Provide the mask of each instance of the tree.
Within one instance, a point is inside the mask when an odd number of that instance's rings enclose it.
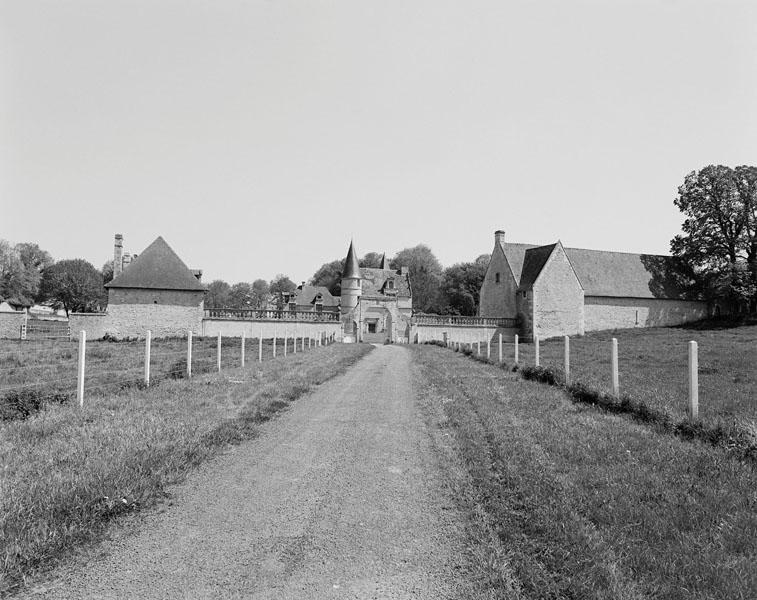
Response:
[[[109,260],[104,263],[101,269],[101,271],[103,278],[104,284],[108,284],[113,280],[114,276],[113,265],[113,261]]]
[[[682,232],[671,241],[671,250],[674,256],[680,259],[690,267],[695,282],[694,286],[705,290],[704,296],[754,301],[754,294],[749,292],[757,283],[757,217],[755,207],[755,199],[757,195],[757,168],[744,166],[734,169],[720,165],[710,165],[698,171],[689,173],[680,187],[674,203],[685,215]],[[748,286],[745,278],[752,280]]]
[[[339,296],[341,293],[341,279],[343,271],[343,260],[336,260],[326,263],[319,268],[310,280],[311,285],[318,286],[325,286],[333,296]]]
[[[271,294],[276,295],[293,291],[298,286],[287,276],[279,273],[271,282],[269,288]]]
[[[72,259],[59,261],[45,268],[42,274],[39,291],[39,299],[50,303],[53,308],[65,308],[67,315],[71,312],[88,312],[101,310],[104,294],[102,274],[88,261],[81,259]]]
[[[439,289],[442,271],[441,265],[428,246],[420,244],[412,248],[407,248],[398,252],[390,263],[392,269],[399,269],[404,266],[408,266],[413,297],[413,308],[425,312],[435,312],[439,310]]]
[[[228,307],[229,300],[230,286],[224,280],[213,280],[207,287],[205,297],[205,306],[208,308],[221,308]]]
[[[0,297],[7,299],[11,298],[30,303],[35,299],[39,290],[42,270],[54,262],[49,253],[43,250],[36,243],[20,243],[13,246],[5,240],[0,240]]]
[[[359,261],[359,267],[376,268],[380,268],[382,258],[384,255],[380,253],[374,252],[369,252],[362,257]]]
[[[252,308],[261,309],[265,308],[268,302],[270,295],[269,285],[268,282],[262,279],[256,279],[252,285]]]
[[[253,296],[252,286],[248,283],[240,282],[231,286],[228,297],[228,307],[241,309],[252,308]]]
[[[440,312],[447,314],[452,314],[468,316],[475,316],[478,311],[480,300],[480,291],[485,275],[489,259],[489,255],[482,255],[474,262],[459,263],[445,269],[443,273],[440,288]]]

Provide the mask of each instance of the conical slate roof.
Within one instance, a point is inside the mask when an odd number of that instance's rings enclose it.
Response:
[[[205,291],[203,286],[184,263],[162,237],[159,237],[151,244],[115,278],[104,287],[111,288],[132,288],[195,291]]]
[[[379,269],[387,269],[386,256],[385,252],[382,256]]]
[[[351,240],[345,263],[343,278],[353,278],[358,279],[361,277],[359,263],[356,256],[353,245]]]

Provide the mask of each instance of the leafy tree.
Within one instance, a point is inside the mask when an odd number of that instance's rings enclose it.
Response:
[[[441,265],[429,247],[422,243],[412,248],[407,248],[398,252],[390,262],[391,268],[398,269],[403,266],[408,266],[413,297],[413,308],[425,312],[437,312],[439,308],[439,293],[442,271]]]
[[[113,265],[113,261],[111,260],[104,263],[101,271],[103,278],[104,284],[108,284],[109,282],[113,280],[114,276]]]
[[[102,274],[88,261],[81,259],[61,260],[49,266],[43,270],[39,290],[39,299],[47,302],[54,308],[65,308],[67,315],[71,312],[84,312],[97,311],[102,307],[104,295]]]
[[[744,166],[734,169],[720,165],[710,165],[698,171],[689,173],[678,190],[678,196],[673,203],[685,214],[681,235],[677,235],[670,243],[673,255],[689,265],[694,277],[696,288],[705,289],[705,296],[753,301],[756,296],[749,291],[757,284],[757,224],[755,204],[757,195],[757,168]]]
[[[253,293],[252,286],[248,283],[240,282],[231,286],[228,297],[228,307],[241,309],[252,308],[253,298]]]
[[[230,286],[224,280],[213,280],[207,287],[205,297],[205,306],[209,308],[221,308],[228,307],[229,303]]]
[[[440,312],[450,314],[469,316],[476,316],[480,301],[480,291],[485,275],[489,259],[489,255],[483,255],[474,262],[459,263],[445,269],[443,273],[440,288],[441,295],[440,302]]]
[[[339,296],[341,293],[341,280],[343,269],[343,259],[341,260],[334,260],[323,265],[319,268],[310,280],[310,285],[321,286],[325,286],[333,296]]]
[[[7,300],[11,298],[30,303],[36,298],[39,288],[42,270],[54,262],[49,253],[43,250],[36,243],[20,243],[13,246],[5,240],[0,240],[0,297]]]
[[[270,294],[277,295],[287,292],[293,291],[298,286],[287,276],[279,273],[271,282],[269,288]]]
[[[373,252],[369,252],[362,257],[359,261],[359,267],[380,268],[381,262],[383,255],[382,253]]]
[[[270,297],[270,288],[268,282],[262,279],[258,279],[253,282],[251,294],[252,294],[252,308],[261,309],[265,308]]]

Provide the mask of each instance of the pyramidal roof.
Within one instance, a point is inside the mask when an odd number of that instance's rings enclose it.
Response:
[[[359,279],[361,277],[359,264],[354,249],[353,242],[351,241],[345,262],[343,278],[355,278]]]
[[[132,288],[195,291],[204,291],[204,288],[190,270],[162,237],[159,237],[151,244],[115,278],[104,287],[111,288]]]

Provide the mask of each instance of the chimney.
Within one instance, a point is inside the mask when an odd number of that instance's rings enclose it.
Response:
[[[495,245],[498,244],[501,246],[503,246],[505,242],[505,231],[501,230],[497,230],[496,232],[495,230]]]
[[[132,258],[131,254],[127,253],[123,253],[122,264],[122,270],[126,268],[132,262]]]
[[[123,267],[123,238],[122,234],[115,234],[114,252],[113,273],[114,278],[121,274]]]

